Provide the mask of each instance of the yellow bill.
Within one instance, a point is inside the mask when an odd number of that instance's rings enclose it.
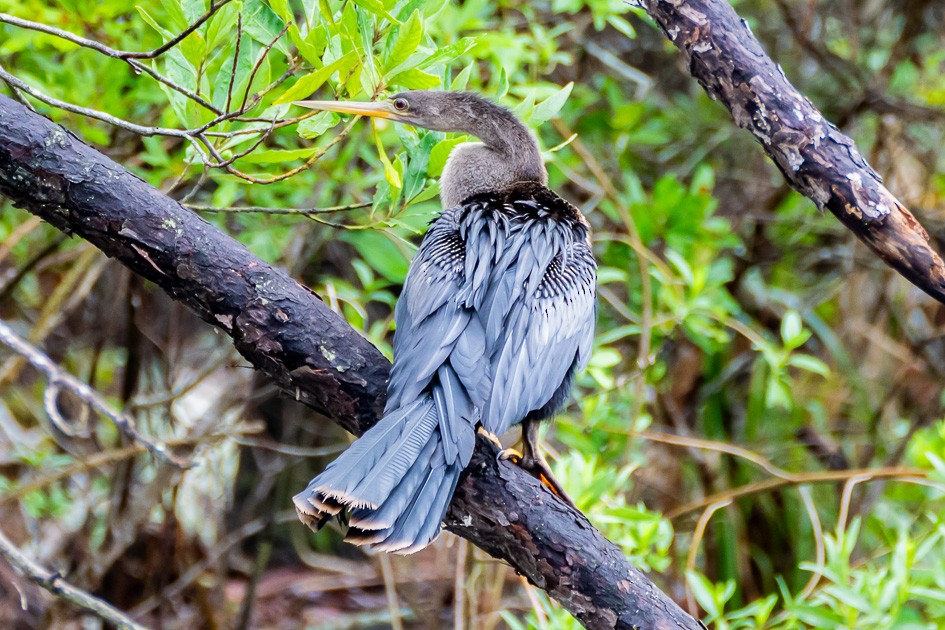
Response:
[[[365,116],[388,119],[396,119],[398,112],[386,101],[375,102],[341,101],[324,101],[311,100],[307,101],[297,101],[292,104],[310,109]]]

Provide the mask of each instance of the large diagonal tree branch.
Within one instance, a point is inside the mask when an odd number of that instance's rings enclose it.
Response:
[[[751,132],[794,189],[830,211],[888,264],[924,291],[941,302],[945,302],[945,263],[929,245],[927,233],[911,213],[883,184],[882,180],[861,155],[853,141],[825,118],[787,79],[780,67],[766,54],[746,23],[741,20],[726,0],[628,0],[632,4],[643,7],[684,55],[689,64],[689,71],[711,97],[728,107],[737,125]]]
[[[0,95],[0,193],[64,231],[77,234],[160,287],[210,323],[228,333],[241,354],[293,396],[358,435],[374,423],[383,407],[389,364],[383,355],[313,294],[282,271],[257,258],[242,245],[55,124]],[[581,514],[565,505],[517,467],[496,461],[496,448],[481,438],[467,473],[458,488],[448,514],[448,528],[511,566],[562,604],[589,628],[696,628],[700,626],[626,560],[618,547],[603,537]]]

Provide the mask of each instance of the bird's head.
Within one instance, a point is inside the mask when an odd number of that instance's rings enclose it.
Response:
[[[438,91],[406,91],[394,95],[387,100],[374,102],[300,101],[294,104],[311,109],[382,118],[435,131],[468,133],[483,141],[462,144],[453,149],[443,171],[441,182],[443,207],[451,207],[477,193],[499,189],[514,182],[525,181],[547,182],[547,175],[537,142],[526,126],[519,121],[511,111],[475,94],[464,92]]]
[[[482,123],[502,112],[508,117],[513,117],[510,112],[477,95],[465,92],[437,91],[404,91],[382,101],[299,101],[294,104],[310,109],[382,118],[436,131],[457,131],[475,134]]]

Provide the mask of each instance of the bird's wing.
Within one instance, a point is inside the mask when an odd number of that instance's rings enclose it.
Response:
[[[596,309],[595,291],[596,267],[588,242],[573,239],[570,230],[553,223],[534,220],[531,225],[525,224],[519,236],[524,242],[508,265],[500,265],[491,292],[479,314],[486,317],[486,337],[491,356],[492,386],[481,416],[484,429],[501,435],[513,424],[520,422],[528,413],[542,408],[554,397],[573,370],[584,368],[590,356]]]
[[[403,289],[395,309],[394,363],[388,388],[388,410],[394,409],[417,398],[423,390],[427,389],[438,370],[447,360],[460,334],[465,331],[471,316],[468,309],[457,308],[456,297],[462,288],[465,247],[457,228],[457,210],[445,212],[432,224],[411,264]]]
[[[392,411],[420,397],[424,391],[430,391],[437,406],[437,414],[446,462],[451,463],[460,453],[471,453],[475,427],[479,420],[481,405],[474,400],[477,392],[486,390],[489,377],[481,335],[477,334],[473,310],[464,305],[460,299],[465,283],[466,244],[460,231],[461,208],[446,211],[432,224],[411,264],[405,284],[395,310],[394,363],[388,388],[387,411]],[[466,374],[476,375],[471,379],[460,379],[454,364]]]

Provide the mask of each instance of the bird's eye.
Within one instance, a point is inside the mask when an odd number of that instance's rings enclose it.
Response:
[[[408,109],[409,105],[407,100],[403,98],[397,98],[393,100],[393,105],[396,110],[401,111],[405,111]]]

